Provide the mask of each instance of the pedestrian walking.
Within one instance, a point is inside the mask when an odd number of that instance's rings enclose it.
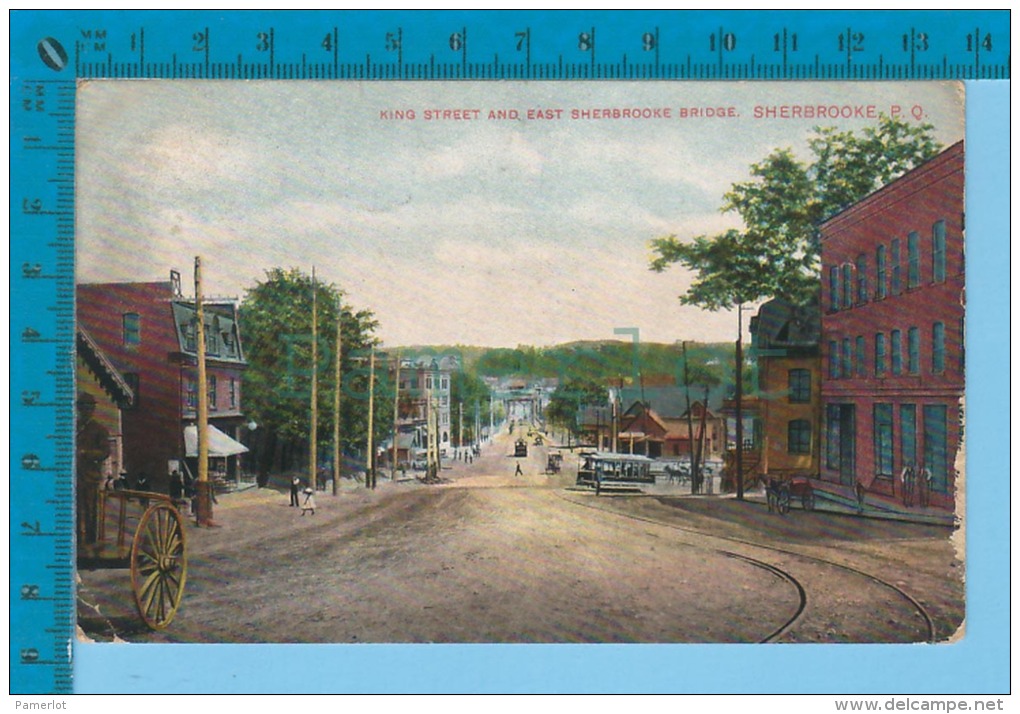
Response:
[[[523,474],[519,461],[516,465],[515,476],[515,477],[524,475]]]
[[[295,476],[292,480],[290,487],[290,507],[299,507],[299,492],[300,482],[299,478]]]
[[[305,499],[301,507],[301,514],[303,517],[307,511],[314,515],[316,506],[314,498],[314,490],[310,487],[304,489]]]

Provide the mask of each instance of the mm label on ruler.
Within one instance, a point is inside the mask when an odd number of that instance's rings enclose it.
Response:
[[[12,12],[10,98],[12,320],[10,509],[11,577],[11,691],[17,693],[71,692],[74,627],[74,362],[76,345],[74,247],[75,90],[77,80],[86,78],[344,80],[684,80],[1009,79],[1010,69],[1009,13],[1004,11],[793,12],[373,12],[223,13],[219,12]]]

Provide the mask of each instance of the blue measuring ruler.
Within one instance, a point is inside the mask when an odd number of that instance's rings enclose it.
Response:
[[[10,683],[11,693],[64,693],[73,691],[72,668],[75,618],[73,453],[74,417],[74,119],[76,80],[87,78],[259,79],[410,80],[869,80],[1009,79],[1009,11],[771,12],[656,11],[276,12],[131,11],[23,11],[10,14],[11,185],[11,419],[10,522],[11,584]]]

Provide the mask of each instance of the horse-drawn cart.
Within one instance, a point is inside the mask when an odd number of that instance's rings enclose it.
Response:
[[[766,484],[766,498],[770,513],[774,511],[784,515],[789,512],[792,498],[800,500],[803,510],[810,511],[814,509],[815,503],[814,491],[810,479],[800,476],[789,478],[769,478]]]
[[[77,561],[79,569],[113,568],[130,570],[131,588],[139,615],[148,627],[154,630],[164,630],[172,621],[181,603],[187,574],[186,536],[182,517],[174,500],[165,495],[143,491],[125,490],[99,491],[95,542],[79,542]]]

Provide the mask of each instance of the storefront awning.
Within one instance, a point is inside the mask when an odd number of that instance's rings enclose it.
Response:
[[[212,425],[207,425],[207,432],[210,457],[225,457],[246,453],[250,450],[242,444],[227,435]],[[184,428],[186,457],[198,457],[198,434],[197,427],[192,424]]]

